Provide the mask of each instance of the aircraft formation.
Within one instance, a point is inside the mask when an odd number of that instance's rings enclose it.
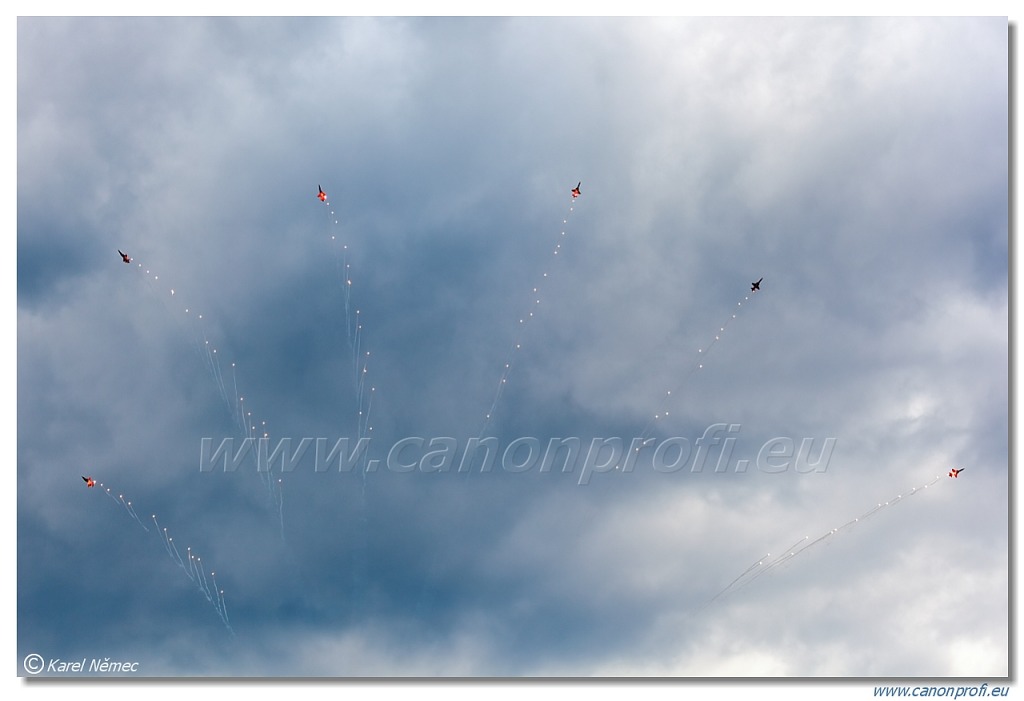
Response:
[[[167,532],[164,528],[162,535],[165,549],[191,580],[196,583],[200,590],[213,605],[226,627],[231,630],[227,618],[223,591],[216,587],[215,579],[212,587],[206,583],[204,572],[198,565],[198,560],[193,560],[190,548],[187,560],[181,556]],[[751,580],[755,579],[781,562],[794,556],[810,545],[806,545],[799,549],[793,549],[789,554],[784,556],[782,560],[770,562],[765,566],[765,558],[761,558],[757,563],[749,568],[712,599],[713,600],[746,584]],[[137,521],[145,530],[149,530],[137,515],[129,502],[122,496],[115,498],[108,488],[105,492],[123,507],[133,519]],[[484,428],[489,421],[500,396],[503,386],[507,380],[510,362],[506,362],[505,371],[499,382],[498,390],[490,411],[486,416]],[[720,329],[709,346],[698,351],[701,355],[699,362],[691,369],[691,373],[696,369],[703,367],[703,359],[706,355],[706,351],[719,339],[719,335],[725,331],[726,322]],[[328,204],[327,194],[318,183],[316,197],[321,203]],[[574,202],[581,196],[581,180],[570,191],[571,197]],[[750,283],[750,292],[752,293],[760,291],[764,276]],[[96,480],[88,476],[81,476],[88,489],[97,485]],[[125,264],[131,263],[132,259],[128,254],[118,249],[118,253]],[[850,525],[847,524],[839,529],[834,529],[817,540],[810,543],[812,545]],[[949,473],[949,478],[957,478],[964,468],[952,468]],[[353,353],[360,356],[362,351],[358,351],[358,341],[354,342],[350,334],[350,344],[354,348]],[[346,281],[346,313],[348,313],[348,294],[351,281],[349,277]],[[653,426],[653,419],[644,430],[644,435],[648,436]],[[660,411],[655,415],[655,419],[668,415],[668,410]],[[357,334],[354,338],[358,339],[358,331],[361,327],[357,321],[355,326]],[[667,392],[663,408],[672,394],[672,392]],[[873,512],[884,505],[880,505],[864,516],[872,514]],[[561,243],[554,250],[556,256],[560,249]],[[360,427],[361,436],[365,431],[361,422]],[[360,404],[360,414],[362,415],[364,405]],[[737,314],[733,313],[730,319],[735,319]],[[519,345],[517,341],[513,349],[517,349]],[[359,360],[357,357],[356,361],[358,369]],[[361,371],[365,374],[365,365]],[[153,519],[155,525],[156,519],[154,514]],[[346,276],[348,266],[346,262]],[[369,407],[365,407],[368,414]],[[282,535],[283,533],[283,520],[282,522]],[[537,292],[536,286],[533,292]],[[757,568],[763,568],[756,572]],[[562,236],[566,235],[563,230]],[[175,293],[172,289],[171,294]]]

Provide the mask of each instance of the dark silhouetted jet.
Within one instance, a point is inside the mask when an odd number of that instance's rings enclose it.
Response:
[[[758,280],[758,281],[751,283],[751,291],[758,291],[760,288],[760,284],[763,279],[763,277]]]
[[[118,249],[118,253],[122,256],[123,262],[128,265],[131,261],[130,257],[126,254],[122,252]]]

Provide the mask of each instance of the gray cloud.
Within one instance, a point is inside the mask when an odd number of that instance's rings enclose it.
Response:
[[[137,656],[149,675],[393,676],[594,675],[935,677],[1008,675],[1008,49],[1005,19],[693,19],[511,18],[195,19],[21,18],[18,23],[18,654]],[[389,447],[404,437],[452,437],[461,448],[480,432],[514,344],[509,375],[486,431],[504,448],[517,439],[638,437],[658,411],[653,438],[683,437],[707,459],[668,473],[641,461],[632,472],[602,471],[580,485],[583,454],[573,470],[398,472],[385,467]],[[233,473],[197,469],[202,437],[242,439],[242,424],[271,437],[355,437],[360,428],[356,354],[365,365],[375,473],[315,472],[309,459],[267,486],[248,463]],[[152,529],[144,531],[116,501],[81,485],[82,473],[101,479],[201,556],[223,589],[234,638]],[[766,471],[758,456],[775,438],[837,440],[824,471]],[[706,605],[758,558],[806,536],[813,540],[905,492],[908,497]],[[737,427],[709,443],[701,437],[715,424]],[[426,449],[414,445],[401,464],[418,464]],[[345,327],[362,323],[357,353]],[[956,482],[944,476],[952,464],[969,468]]]

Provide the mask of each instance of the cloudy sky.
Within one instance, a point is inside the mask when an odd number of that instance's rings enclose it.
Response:
[[[573,18],[200,19],[22,18],[17,23],[17,672],[25,658],[132,661],[145,676],[430,676],[997,677],[1009,674],[1008,36],[1006,19],[617,19]],[[263,434],[279,452],[268,476],[246,455],[234,470],[204,458]],[[316,446],[351,451],[362,436],[369,447],[349,465],[316,459]],[[495,459],[468,452],[479,437]],[[627,463],[631,442],[650,439]]]

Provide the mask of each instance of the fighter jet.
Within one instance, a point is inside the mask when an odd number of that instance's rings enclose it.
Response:
[[[131,261],[130,257],[126,254],[118,249],[118,253],[122,256],[123,262],[128,265]]]
[[[94,479],[90,477],[82,476],[82,478],[85,482],[87,486],[87,487],[91,488],[95,486],[96,483]]]
[[[578,197],[581,193],[580,189],[581,181],[577,184],[577,186],[571,190],[572,196],[574,199]]]
[[[951,478],[958,478],[959,473],[963,471],[965,468],[958,469],[954,468],[947,474]]]
[[[763,277],[758,280],[758,281],[751,283],[751,291],[758,291],[760,288],[760,284],[763,279]]]

